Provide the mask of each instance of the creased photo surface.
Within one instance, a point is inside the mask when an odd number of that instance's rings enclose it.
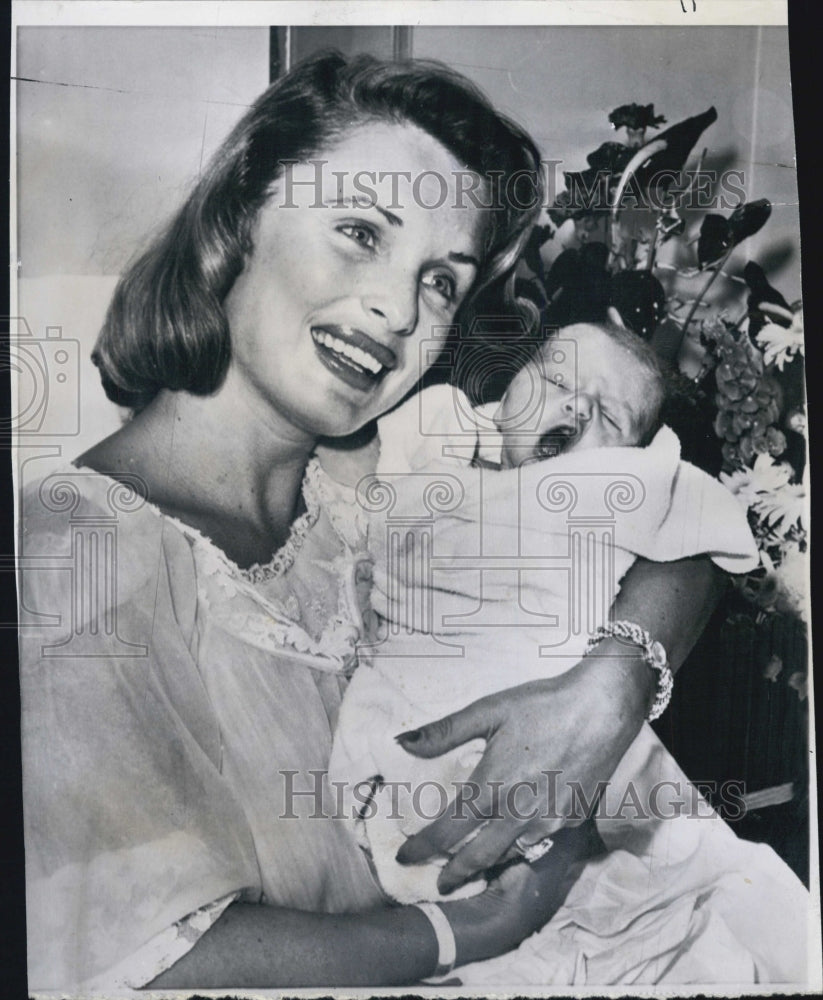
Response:
[[[786,4],[640,4],[16,4],[13,40],[13,287],[10,328],[29,993],[36,997],[424,993],[475,996],[817,993],[821,974],[809,597],[809,473],[799,215]]]

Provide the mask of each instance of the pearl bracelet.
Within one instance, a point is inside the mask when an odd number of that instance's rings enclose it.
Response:
[[[449,921],[442,909],[434,903],[428,902],[410,904],[422,911],[429,921],[436,936],[438,948],[438,964],[433,976],[438,977],[444,976],[451,972],[456,960],[456,942],[453,930]]]
[[[647,716],[648,721],[654,721],[666,710],[671,698],[674,680],[665,649],[659,641],[653,640],[650,634],[640,626],[630,621],[614,621],[596,628],[588,640],[585,652],[586,656],[603,639],[611,636],[628,640],[641,648],[645,662],[657,672],[657,688],[654,700]]]

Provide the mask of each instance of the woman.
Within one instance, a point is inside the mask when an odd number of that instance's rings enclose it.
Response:
[[[68,624],[23,634],[23,708],[30,983],[33,989],[149,984],[163,987],[387,985],[415,982],[436,972],[443,935],[417,907],[386,907],[343,824],[330,823],[331,791],[322,780],[339,703],[362,629],[368,562],[350,494],[335,488],[312,457],[320,438],[357,433],[411,390],[471,293],[512,268],[541,199],[537,150],[521,131],[497,115],[466,82],[438,68],[346,61],[333,55],[311,60],[269,89],[229,136],[169,229],[127,272],[116,293],[94,355],[108,394],[135,416],[61,477],[50,477],[24,498],[27,556],[81,556],[78,538],[90,538],[89,559],[98,551],[91,526],[117,522],[112,581],[85,600],[86,571],[25,574],[22,602]],[[654,671],[607,639],[596,658],[560,680],[515,689],[421,732],[415,746],[430,754],[478,734],[494,733],[479,777],[514,782],[546,767],[567,770],[585,787],[609,774],[637,732],[654,692]],[[509,950],[548,919],[559,901],[547,866],[512,865],[481,897],[444,904],[461,964]],[[712,606],[717,584],[707,563],[637,567],[624,588],[619,612],[650,630],[680,663]],[[547,831],[507,821],[488,825],[445,866],[441,882],[447,889],[497,860],[522,833],[527,844]],[[441,821],[406,845],[407,861],[454,844],[467,832]],[[356,478],[368,449],[336,458]],[[594,733],[585,723],[594,711],[603,722]],[[530,190],[531,198],[512,197],[517,182]]]

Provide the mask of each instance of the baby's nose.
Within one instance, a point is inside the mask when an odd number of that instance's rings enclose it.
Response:
[[[586,421],[590,420],[592,415],[592,401],[588,394],[584,393],[576,393],[573,399],[569,400],[566,405],[567,412],[573,415],[577,420]]]

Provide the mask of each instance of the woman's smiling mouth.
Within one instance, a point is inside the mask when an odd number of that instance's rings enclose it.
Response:
[[[397,357],[392,350],[374,340],[359,329],[331,324],[311,327],[311,334],[320,359],[335,374],[353,387],[364,390],[372,388],[386,373],[397,366]]]

